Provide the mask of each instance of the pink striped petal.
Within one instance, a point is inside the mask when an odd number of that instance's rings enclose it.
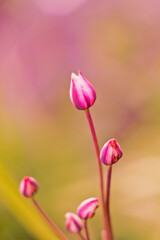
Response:
[[[77,209],[77,213],[80,218],[82,219],[86,219],[91,218],[94,216],[96,208],[97,208],[99,204],[99,200],[96,198],[90,198],[88,199],[87,199],[81,203]]]
[[[121,158],[123,154],[121,150],[120,146],[115,139],[112,139],[108,141],[103,147],[101,151],[100,156],[101,162],[105,164],[106,165],[111,165],[115,163]]]
[[[76,215],[73,213],[69,212],[65,214],[65,218],[66,222],[65,220],[65,225],[68,231],[72,232],[73,233],[77,233],[81,231],[82,227],[82,222],[80,218]]]
[[[79,110],[83,110],[87,109],[93,105],[96,99],[96,93],[93,87],[87,79],[85,79],[83,75],[79,72],[79,74],[77,75],[73,73],[72,73],[71,77],[70,92],[70,98],[73,105]]]
[[[26,197],[30,198],[31,197],[37,192],[38,188],[38,183],[34,178],[30,177],[26,176],[28,177],[26,177],[21,181],[19,191],[20,189],[20,193]]]

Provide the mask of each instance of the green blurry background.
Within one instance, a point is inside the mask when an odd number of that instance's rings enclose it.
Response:
[[[27,1],[23,0],[6,1],[0,0],[0,7],[0,239],[5,240],[46,240],[57,239],[33,208],[29,200],[21,197],[18,190],[20,180],[27,175],[31,176],[38,180],[40,188],[36,198],[50,216],[65,232],[71,240],[77,237],[65,231],[64,220],[64,214],[68,211],[76,212],[77,206],[85,199],[91,197],[99,197],[99,189],[97,168],[92,141],[84,113],[75,109],[70,102],[69,95],[70,76],[71,72],[81,71],[95,87],[97,94],[96,104],[91,109],[101,148],[108,139],[115,137],[120,144],[124,154],[123,158],[113,167],[113,173],[111,195],[111,211],[115,240],[160,240],[160,234],[160,112],[160,81],[160,2],[153,0],[115,0],[111,1],[101,0],[31,0]],[[100,239],[101,224],[100,209],[98,209],[95,217],[89,222],[89,228],[93,240]],[[104,166],[104,175],[106,170]]]

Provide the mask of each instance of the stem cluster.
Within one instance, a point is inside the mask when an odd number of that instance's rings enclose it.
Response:
[[[107,169],[107,174],[106,193],[106,197],[105,199],[104,188],[103,177],[102,164],[100,160],[100,151],[98,142],[94,126],[93,121],[89,110],[88,108],[85,112],[89,125],[92,136],[93,141],[97,159],[97,162],[99,174],[100,192],[101,198],[101,202],[103,218],[103,224],[104,228],[102,236],[103,240],[113,240],[113,236],[111,224],[110,212],[109,203],[110,193],[111,175],[112,169],[112,165],[108,166]]]
[[[102,164],[100,158],[100,151],[98,142],[93,122],[89,109],[88,108],[85,112],[89,125],[92,136],[93,141],[97,159],[97,163],[99,175],[100,193],[101,203],[101,207],[103,219],[103,224],[102,239],[105,240],[113,240],[113,236],[111,224],[110,211],[109,205],[110,195],[111,174],[112,172],[112,165],[107,166],[107,172],[106,193],[106,197],[105,195],[104,186],[103,175]],[[50,226],[57,235],[63,240],[69,240],[66,236],[57,226],[47,215],[44,211],[40,206],[36,200],[32,197],[32,201],[35,206],[41,214],[42,216]],[[84,227],[85,237],[83,236],[81,232],[78,232],[79,237],[83,240],[90,240],[89,232],[88,229],[87,224],[87,220],[88,219],[84,220]]]

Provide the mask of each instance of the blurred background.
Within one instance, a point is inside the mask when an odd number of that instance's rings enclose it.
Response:
[[[113,173],[111,195],[111,211],[115,240],[160,240],[160,109],[160,2],[156,0],[107,0],[7,0],[0,0],[0,7],[0,240],[34,240],[38,239],[47,240],[55,239],[49,229],[43,225],[39,216],[33,210],[29,200],[21,197],[18,190],[20,180],[26,175],[34,177],[39,182],[40,188],[36,198],[53,220],[61,227],[71,240],[77,239],[76,236],[67,232],[64,225],[64,214],[68,211],[76,212],[77,206],[85,199],[91,197],[99,197],[99,188],[96,160],[88,125],[83,112],[75,109],[72,105],[69,98],[69,88],[71,71],[77,73],[79,69],[83,74],[95,87],[97,94],[97,100],[91,110],[99,140],[100,147],[111,138],[116,138],[120,144],[124,154],[122,159],[113,167]],[[89,228],[93,240],[100,239],[101,224],[100,209],[98,209],[96,215],[89,223]]]

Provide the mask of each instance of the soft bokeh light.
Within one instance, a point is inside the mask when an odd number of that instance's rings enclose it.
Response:
[[[64,0],[33,0],[34,1],[35,1],[38,7],[47,14],[55,14],[57,15],[68,14],[77,9],[85,2],[88,0],[66,0],[68,1]]]

